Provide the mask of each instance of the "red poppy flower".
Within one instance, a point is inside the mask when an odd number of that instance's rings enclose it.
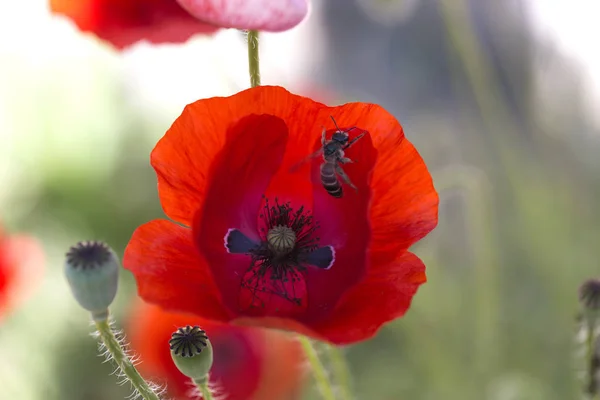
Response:
[[[43,269],[43,257],[41,249],[38,243],[33,238],[25,236],[7,236],[3,234],[2,228],[0,225],[0,321],[12,310],[26,299],[37,287],[40,281]]]
[[[179,327],[189,325],[199,325],[206,331],[212,343],[214,351],[214,362],[210,374],[210,381],[224,397],[230,400],[272,400],[297,398],[301,390],[303,381],[302,371],[304,360],[301,348],[297,342],[284,333],[252,327],[239,327],[207,321],[193,315],[167,312],[158,307],[138,301],[130,314],[126,330],[133,350],[142,359],[138,367],[143,375],[157,383],[166,383],[169,395],[178,399],[188,399],[193,390],[190,380],[179,371],[171,359],[168,343],[172,333]]]
[[[332,107],[290,93],[281,87],[264,86],[246,90],[230,97],[200,100],[187,106],[152,152],[151,163],[157,172],[159,195],[166,214],[175,221],[155,220],[138,227],[125,250],[124,266],[135,274],[141,297],[166,309],[194,313],[205,318],[292,330],[338,344],[355,342],[369,338],[385,323],[404,315],[419,285],[426,281],[423,262],[407,249],[437,226],[438,197],[425,164],[395,118],[377,104],[353,103]],[[321,148],[321,132],[325,124],[332,125],[331,116],[352,140],[364,134],[345,154],[356,162],[342,165],[356,189],[344,184],[341,192],[329,194],[321,182],[320,167],[324,158],[315,157],[303,164],[298,162]],[[345,136],[334,128],[327,130],[327,138]],[[324,176],[330,192],[332,176]]]
[[[219,28],[214,25],[202,22],[192,16],[186,11],[174,0],[50,0],[50,8],[53,13],[65,15],[73,20],[80,30],[90,32],[111,43],[117,48],[122,49],[142,40],[147,40],[153,43],[179,43],[185,41],[195,34],[200,33],[208,34],[214,32]]]

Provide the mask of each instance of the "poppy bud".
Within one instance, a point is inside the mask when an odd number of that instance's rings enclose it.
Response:
[[[591,311],[595,312],[600,311],[600,279],[589,279],[582,284],[579,289],[579,299],[581,304],[586,311]]]
[[[209,372],[213,363],[213,351],[212,346],[205,331],[197,326],[191,326],[187,326],[179,329],[173,333],[169,342],[172,359],[179,370],[185,375],[193,380],[196,384],[203,384],[207,382]]]
[[[95,241],[83,241],[70,248],[66,255],[65,274],[75,298],[82,307],[92,313],[92,317],[96,322],[108,318],[108,308],[116,296],[119,274],[119,260],[113,250],[103,242]]]

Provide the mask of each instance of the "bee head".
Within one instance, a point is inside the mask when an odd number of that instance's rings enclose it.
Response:
[[[344,145],[348,142],[349,136],[347,132],[339,130],[338,130],[332,134],[332,140],[338,142],[343,145]]]

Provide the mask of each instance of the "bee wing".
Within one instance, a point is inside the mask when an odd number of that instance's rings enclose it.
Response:
[[[322,148],[295,164],[289,169],[289,172],[292,173],[297,172],[302,165],[306,162],[314,158],[321,156],[323,153],[323,148]]]

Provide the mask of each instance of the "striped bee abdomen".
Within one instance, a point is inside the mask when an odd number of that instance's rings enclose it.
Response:
[[[332,196],[338,198],[342,197],[343,192],[341,184],[338,179],[336,173],[336,166],[335,162],[331,163],[326,161],[320,165],[320,176],[323,186],[328,193]]]

